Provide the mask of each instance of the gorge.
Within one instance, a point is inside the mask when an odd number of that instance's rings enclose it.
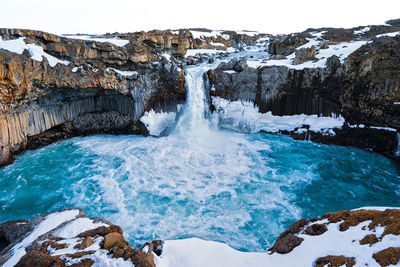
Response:
[[[314,29],[286,36],[276,36],[247,32],[228,32],[199,29],[100,36],[69,36],[62,37],[35,31],[2,29],[0,78],[2,118],[0,123],[2,163],[11,163],[11,156],[24,150],[46,146],[17,155],[15,162],[0,169],[0,220],[33,219],[39,215],[74,206],[82,207],[90,216],[97,216],[117,224],[124,228],[124,237],[134,249],[153,239],[166,240],[164,251],[154,262],[160,266],[197,266],[187,261],[173,262],[187,252],[179,246],[209,246],[201,239],[222,242],[245,253],[249,265],[292,266],[300,247],[285,252],[287,261],[281,259],[277,244],[289,226],[289,235],[303,235],[318,220],[305,222],[292,231],[292,223],[303,218],[318,218],[327,212],[340,212],[320,219],[319,223],[334,232],[336,223],[354,215],[362,228],[382,215],[397,223],[399,210],[378,208],[373,212],[353,210],[365,206],[399,207],[399,185],[398,142],[400,99],[400,70],[394,67],[400,60],[400,23],[396,20],[383,25],[342,29]],[[359,264],[382,264],[374,255],[398,242],[398,233],[391,233],[389,242],[379,230],[380,241],[364,254],[338,246],[329,247],[339,256],[343,255]],[[303,259],[302,266],[328,261],[320,250],[322,254]],[[27,47],[21,51],[7,51],[5,43],[16,40]],[[10,259],[9,241],[0,262],[6,264]],[[107,249],[101,237],[96,244],[103,249]],[[81,211],[64,222],[83,216]],[[173,254],[173,243],[182,254]],[[36,50],[44,55],[38,63]],[[58,58],[59,64],[52,65],[52,57]],[[360,234],[357,244],[363,250]],[[188,241],[180,245],[173,239]],[[270,255],[265,252],[271,247],[274,253]],[[339,210],[351,210],[343,216]],[[103,134],[141,134],[137,135],[107,135]],[[31,48],[34,43],[43,49]],[[325,237],[323,233],[311,235]]]

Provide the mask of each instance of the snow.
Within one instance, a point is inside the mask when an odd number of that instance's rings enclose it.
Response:
[[[301,233],[295,235],[304,239],[302,243],[287,254],[281,254],[275,253],[271,254],[260,252],[256,253],[250,252],[242,252],[235,250],[227,245],[219,242],[209,241],[193,238],[178,240],[167,240],[164,245],[162,255],[159,257],[155,256],[155,260],[158,267],[181,267],[207,266],[211,267],[218,266],[276,266],[289,267],[296,266],[303,267],[314,266],[314,263],[318,258],[330,255],[338,256],[342,255],[346,257],[354,257],[356,262],[356,266],[379,266],[371,255],[389,247],[397,247],[400,241],[400,236],[391,235],[385,235],[381,241],[371,246],[367,245],[360,245],[359,241],[369,234],[375,234],[378,238],[384,233],[385,227],[378,226],[373,230],[369,230],[368,226],[372,221],[365,221],[344,231],[340,231],[339,225],[343,222],[329,223],[327,219],[309,223],[305,228],[315,223],[326,224],[328,231],[320,235],[312,236]],[[374,207],[370,209],[384,210],[387,208],[381,207]]]
[[[52,234],[55,236],[63,238],[72,238],[83,232],[103,226],[107,227],[110,225],[101,222],[95,223],[92,219],[86,218],[79,218],[74,220]]]
[[[174,112],[163,112],[157,113],[152,109],[144,114],[140,119],[140,121],[144,123],[144,124],[148,130],[150,135],[156,136],[160,136],[161,133],[168,128],[169,128],[174,125],[176,118],[176,113]]]
[[[400,105],[400,102],[393,102],[394,105]]]
[[[334,128],[341,128],[345,121],[343,117],[332,114],[332,117],[319,117],[316,115],[307,115],[303,114],[287,116],[274,116],[271,112],[263,113],[259,113],[258,107],[254,106],[253,102],[249,101],[235,101],[231,102],[225,99],[218,97],[212,97],[212,101],[219,117],[219,123],[220,127],[251,133],[258,132],[262,130],[269,132],[292,131],[305,125],[309,125],[309,130],[315,132],[321,132],[330,135],[334,135],[334,131],[328,131]]]
[[[72,71],[73,72],[77,72],[78,70],[83,68],[83,66],[81,66],[77,67],[72,68],[71,72]]]
[[[259,34],[259,32],[255,31],[251,31],[244,30],[240,31],[236,31],[237,34],[247,35],[250,36],[255,36]]]
[[[171,61],[171,55],[167,54],[168,53],[164,53],[161,55],[169,61]]]
[[[248,66],[254,68],[258,68],[264,66],[285,66],[292,69],[296,69],[300,70],[306,68],[322,68],[326,66],[326,62],[328,58],[334,55],[338,57],[341,63],[344,63],[344,60],[351,54],[357,50],[362,46],[368,43],[368,41],[360,41],[342,42],[337,44],[331,45],[323,49],[319,47],[323,44],[323,40],[319,40],[324,32],[312,33],[315,38],[307,38],[308,42],[301,46],[295,49],[298,50],[305,48],[311,48],[312,46],[316,47],[315,61],[308,61],[301,64],[295,65],[292,63],[295,58],[295,52],[287,56],[286,59],[261,59],[254,61],[247,61]]]
[[[202,31],[190,30],[191,34],[192,34],[193,38],[198,39],[204,40],[204,38],[216,38],[220,36],[221,37],[225,39],[225,40],[229,40],[230,36],[226,34],[222,34],[218,31],[209,31],[211,32],[206,31]]]
[[[113,44],[117,46],[122,47],[129,43],[130,42],[129,40],[121,39],[117,37],[110,38],[110,37],[93,36],[89,35],[63,35],[63,37],[72,39],[76,39],[88,41],[105,42]]]
[[[360,35],[365,33],[369,31],[370,31],[371,28],[370,27],[367,27],[363,28],[359,30],[354,31],[353,33],[356,35]]]
[[[2,266],[5,267],[14,266],[26,253],[25,248],[30,246],[38,237],[54,229],[63,223],[75,219],[79,214],[79,210],[75,209],[67,210],[59,212],[52,213],[46,216],[44,220],[36,226],[32,232],[19,243],[12,248],[13,253],[12,257]]]
[[[44,56],[48,61],[50,66],[53,67],[58,63],[66,65],[70,65],[70,62],[65,60],[61,60],[45,52],[44,53],[43,47],[40,46],[33,43],[29,44],[25,44],[25,37],[21,37],[17,39],[7,40],[3,40],[3,39],[0,35],[0,49],[3,49],[14,53],[21,54],[22,54],[25,49],[27,49],[31,55],[31,59],[41,62]]]
[[[107,70],[105,71],[109,72],[113,71],[123,76],[127,76],[138,75],[138,72],[136,71],[124,71],[120,70],[110,67],[109,67],[105,69]]]
[[[353,211],[362,210],[371,210],[384,211],[388,209],[400,209],[400,207],[385,207],[369,206],[364,206],[366,207],[362,207],[355,209],[351,210]]]
[[[194,56],[198,54],[215,54],[225,52],[230,52],[228,51],[221,50],[215,49],[188,49],[186,53],[185,57]]]
[[[388,33],[380,34],[376,36],[377,38],[384,37],[394,37],[400,34],[400,31],[396,31],[398,32],[392,32]]]
[[[234,74],[237,72],[233,70],[226,70],[222,72],[224,72],[225,73],[230,74]]]
[[[397,130],[393,128],[388,127],[384,127],[370,126],[370,128],[381,130],[391,131],[393,132],[397,132]]]
[[[210,45],[216,46],[225,47],[225,44],[221,43],[214,42],[210,42]]]

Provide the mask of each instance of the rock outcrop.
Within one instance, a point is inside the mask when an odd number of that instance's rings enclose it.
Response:
[[[110,265],[117,266],[121,265],[128,266],[155,267],[152,250],[145,252],[133,248],[124,240],[122,229],[101,218],[88,218],[82,209],[70,208],[40,216],[32,221],[13,221],[0,224],[0,239],[2,247],[0,247],[0,265],[9,266],[89,266],[95,264],[98,266],[105,266]],[[157,241],[153,241],[156,246],[152,248],[155,250],[163,244]]]
[[[321,116],[341,115],[347,121],[340,131],[335,131],[335,136],[323,135],[311,132],[306,129],[300,134],[296,131],[289,133],[296,138],[301,139],[309,138],[314,141],[332,144],[347,145],[363,148],[370,149],[390,157],[395,157],[398,146],[398,138],[396,132],[400,132],[400,69],[392,66],[400,65],[400,35],[386,36],[382,33],[399,31],[400,27],[392,26],[370,26],[366,28],[360,27],[352,29],[334,29],[328,28],[308,30],[302,33],[289,35],[285,38],[279,37],[272,38],[269,44],[269,52],[274,55],[273,64],[263,64],[269,60],[261,61],[258,68],[251,67],[241,64],[245,68],[233,69],[234,62],[226,64],[222,64],[215,69],[208,72],[210,95],[224,98],[231,101],[242,100],[252,101],[259,109],[263,113],[271,111],[273,115],[315,114]],[[339,42],[349,42],[343,45],[343,49],[355,42],[365,44],[344,59],[334,55],[326,59],[326,63],[322,65],[312,66],[316,60],[316,48],[314,44],[318,44],[318,53],[322,53],[330,46],[342,49]],[[275,57],[292,54],[290,59]],[[309,47],[300,47],[309,41]],[[319,56],[321,62],[324,58]],[[297,66],[303,64],[301,68]]]

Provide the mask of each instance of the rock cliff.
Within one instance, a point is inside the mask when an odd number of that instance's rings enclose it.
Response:
[[[342,115],[346,121],[345,125],[333,135],[323,135],[306,129],[300,133],[296,131],[288,133],[299,139],[309,138],[314,141],[367,148],[394,158],[398,147],[397,133],[400,129],[400,69],[396,67],[400,62],[400,35],[396,34],[400,30],[399,26],[382,25],[347,29],[310,29],[304,32],[283,37],[279,36],[271,38],[267,48],[272,57],[256,62],[250,58],[235,59],[228,63],[224,63],[208,73],[210,95],[224,98],[231,101],[242,100],[252,101],[262,113],[271,111],[273,115],[315,114],[321,116]],[[346,57],[342,55],[358,42],[360,47]]]
[[[67,137],[97,133],[131,133],[147,134],[147,130],[139,120],[144,112],[153,109],[157,111],[176,111],[177,104],[184,104],[186,96],[182,68],[187,64],[193,63],[199,59],[185,56],[188,49],[217,49],[224,51],[229,47],[254,43],[259,36],[252,37],[231,32],[215,32],[204,29],[169,31],[157,31],[122,34],[117,33],[98,36],[60,36],[38,31],[15,29],[0,29],[0,79],[0,165],[10,162],[11,155],[27,148],[34,148]]]

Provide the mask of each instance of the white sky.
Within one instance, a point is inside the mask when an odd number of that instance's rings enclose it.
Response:
[[[0,27],[9,28],[26,28],[46,31],[54,33],[87,33],[126,32],[157,29],[172,29],[196,27],[201,27],[213,29],[240,30],[255,30],[268,33],[286,33],[302,31],[308,28],[327,26],[348,28],[361,25],[380,24],[389,19],[400,18],[400,0],[296,0],[239,0],[197,0],[193,1],[187,0],[95,0],[0,0]]]

